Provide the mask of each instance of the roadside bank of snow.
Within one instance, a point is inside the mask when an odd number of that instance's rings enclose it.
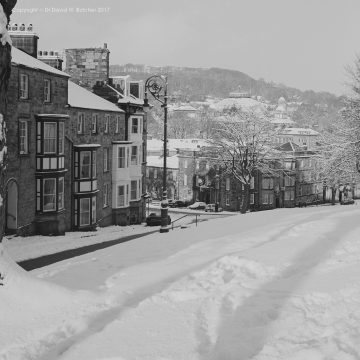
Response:
[[[39,280],[16,265],[0,243],[0,271],[2,279],[0,289],[0,360],[37,359],[39,354],[46,351],[57,343],[74,335],[87,328],[89,319],[95,314],[105,309],[100,296],[82,291],[72,291],[48,282]]]

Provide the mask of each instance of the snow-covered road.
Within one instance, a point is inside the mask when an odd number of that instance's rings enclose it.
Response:
[[[34,271],[32,275],[55,283],[56,291],[63,291],[65,299],[85,297],[84,308],[76,300],[78,316],[72,315],[56,325],[64,331],[50,331],[45,340],[39,335],[38,341],[44,346],[36,348],[36,333],[32,335],[34,339],[23,350],[24,357],[5,357],[9,354],[21,354],[21,351],[6,354],[6,344],[1,344],[0,359],[125,360],[137,359],[210,360],[254,359],[259,360],[345,359],[360,359],[360,221],[360,206],[330,206],[290,210],[286,209],[249,214],[214,220],[201,227],[174,231],[168,234],[155,234]],[[51,315],[56,321],[56,311],[60,311],[56,305]],[[72,289],[63,290],[57,284]],[[47,290],[49,285],[40,282]],[[30,294],[36,299],[37,294]]]

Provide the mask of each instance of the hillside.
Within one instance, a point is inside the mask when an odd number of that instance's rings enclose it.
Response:
[[[130,75],[135,79],[142,79],[144,80],[152,74],[159,73],[164,73],[168,74],[169,84],[169,93],[188,101],[202,100],[206,96],[210,96],[224,98],[228,96],[229,92],[236,90],[240,85],[242,89],[249,91],[253,95],[260,96],[275,104],[281,95],[288,101],[300,101],[310,105],[319,104],[326,104],[330,107],[340,108],[341,98],[327,92],[316,92],[311,90],[305,91],[272,82],[268,82],[262,79],[257,80],[240,71],[216,68],[204,69],[198,68],[162,67],[164,68],[141,65],[125,64],[127,65],[110,65],[110,76],[123,75]]]

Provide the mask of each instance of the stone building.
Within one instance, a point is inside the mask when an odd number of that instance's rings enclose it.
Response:
[[[55,68],[59,70],[63,70],[63,56],[60,51],[49,50],[51,51],[44,50],[40,50],[39,49],[37,58],[50,66]]]
[[[109,75],[109,62],[110,52],[107,47],[107,43],[103,45],[105,46],[96,48],[83,48],[65,49],[65,67],[64,71],[70,75],[72,81],[90,90],[91,90],[97,81],[108,81]]]
[[[37,57],[38,47],[38,41],[39,37],[37,35],[34,31],[32,24],[21,24],[13,23],[8,25],[8,30],[14,47],[22,50],[31,56],[35,58]]]
[[[9,86],[8,121],[9,165],[7,174],[6,193],[6,230],[21,235],[38,233],[43,234],[61,234],[72,229],[93,229],[96,225],[104,226],[112,224],[124,225],[144,221],[144,206],[142,198],[144,158],[141,147],[144,131],[143,119],[134,111],[125,112],[121,107],[106,100],[69,81],[69,75],[38,60],[13,47],[12,72]]]

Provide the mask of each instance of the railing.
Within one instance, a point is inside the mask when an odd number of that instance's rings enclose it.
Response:
[[[195,223],[197,227],[198,221],[198,216],[199,218],[201,214],[186,214],[185,215],[173,221],[172,221],[171,225],[172,223],[172,231],[174,228],[174,224],[175,222],[188,216],[193,216],[195,215]]]

